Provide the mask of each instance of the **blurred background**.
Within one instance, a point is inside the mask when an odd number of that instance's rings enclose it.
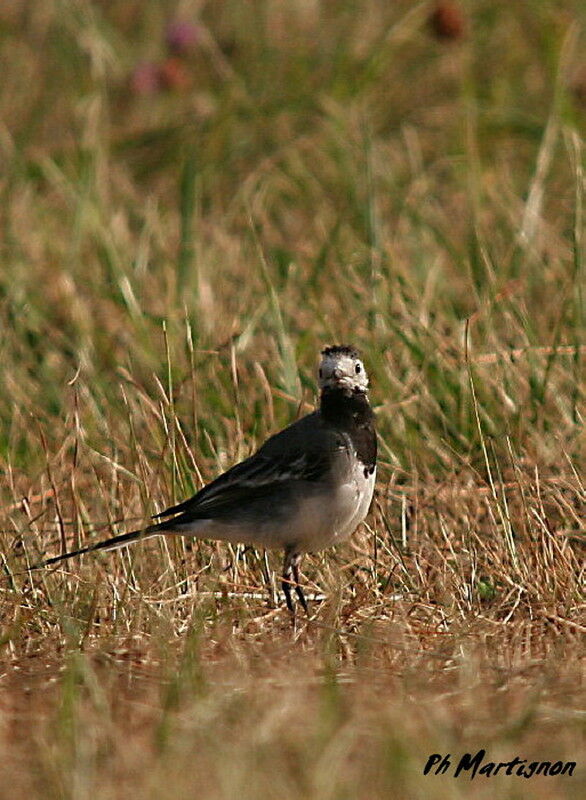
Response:
[[[582,130],[586,114],[585,9],[582,2],[538,0],[534,2],[406,2],[323,0],[192,2],[5,0],[0,9],[0,55],[3,75],[0,112],[3,361],[8,390],[1,393],[3,451],[13,407],[63,412],[63,384],[79,370],[93,393],[122,366],[148,383],[154,371],[165,376],[166,347],[180,373],[185,374],[185,323],[190,327],[197,369],[213,360],[215,372],[229,364],[232,343],[243,357],[243,374],[252,360],[261,361],[271,384],[298,400],[301,387],[312,392],[315,352],[324,343],[349,339],[363,347],[377,374],[378,402],[417,399],[400,414],[402,428],[389,433],[396,458],[405,466],[405,442],[441,425],[452,445],[476,437],[474,419],[462,396],[460,358],[466,319],[471,318],[470,344],[487,352],[578,343],[584,319],[582,288]],[[508,389],[509,423],[528,413],[538,423],[558,364],[524,358],[525,385]],[[576,373],[565,355],[566,424],[576,423]],[[486,415],[502,428],[502,412],[493,406]],[[168,325],[167,345],[160,327]]]

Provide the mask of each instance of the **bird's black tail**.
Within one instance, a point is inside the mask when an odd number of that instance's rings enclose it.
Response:
[[[107,551],[118,549],[129,545],[139,540],[149,538],[154,536],[161,532],[161,525],[153,525],[144,529],[133,531],[118,535],[94,544],[73,551],[49,558],[32,566],[32,570],[52,565],[90,552],[102,550]]]

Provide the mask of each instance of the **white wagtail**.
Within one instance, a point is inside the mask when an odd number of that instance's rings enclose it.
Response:
[[[288,609],[294,613],[291,591],[292,584],[306,613],[307,605],[299,580],[299,565],[302,554],[323,549],[346,539],[366,516],[372,499],[375,482],[377,444],[373,414],[367,398],[368,378],[357,350],[351,346],[337,345],[324,348],[319,368],[320,405],[318,410],[300,419],[267,440],[257,452],[219,476],[191,498],[156,515],[155,519],[170,517],[165,520],[44,561],[38,566],[47,566],[92,551],[118,549],[144,538],[163,534],[180,535],[254,545],[264,548],[283,549],[285,553],[282,584]]]

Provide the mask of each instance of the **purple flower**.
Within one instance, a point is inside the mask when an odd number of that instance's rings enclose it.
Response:
[[[177,55],[185,55],[194,49],[200,38],[200,27],[192,23],[184,21],[174,21],[169,24],[166,31],[166,44],[170,52]]]
[[[130,78],[130,85],[133,92],[137,94],[144,95],[154,94],[161,89],[161,73],[159,65],[152,62],[142,62],[135,66]]]

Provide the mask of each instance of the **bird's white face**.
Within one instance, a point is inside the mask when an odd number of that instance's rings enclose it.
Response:
[[[363,363],[354,348],[343,346],[334,346],[325,349],[322,353],[322,357],[318,371],[318,379],[320,390],[340,388],[355,392],[367,393],[369,381]]]

